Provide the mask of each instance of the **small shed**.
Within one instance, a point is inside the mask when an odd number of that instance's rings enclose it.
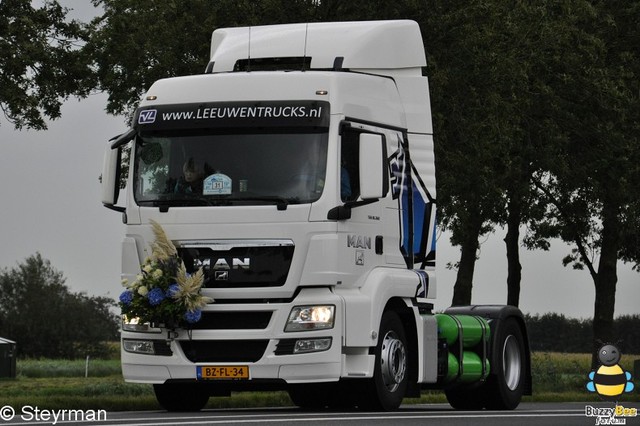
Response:
[[[0,378],[6,377],[11,378],[16,378],[16,342],[11,340],[0,337]]]

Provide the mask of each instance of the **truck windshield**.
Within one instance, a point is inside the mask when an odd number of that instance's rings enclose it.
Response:
[[[327,133],[255,133],[241,134],[218,131],[214,133],[199,132],[195,133],[157,132],[138,135],[135,151],[134,180],[134,192],[137,203],[142,206],[199,206],[285,204],[311,203],[319,198],[324,187],[327,156]]]

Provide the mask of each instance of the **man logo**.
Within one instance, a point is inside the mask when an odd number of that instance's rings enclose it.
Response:
[[[218,281],[227,281],[229,277],[229,272],[227,271],[215,271],[215,280]]]
[[[154,110],[149,110],[141,111],[139,115],[138,122],[138,124],[149,124],[154,123],[156,118],[157,112],[157,110],[153,109]]]

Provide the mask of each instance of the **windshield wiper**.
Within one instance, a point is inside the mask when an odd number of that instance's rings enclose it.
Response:
[[[177,198],[167,199],[145,200],[139,203],[141,205],[148,205],[159,208],[161,212],[167,212],[170,207],[206,206],[232,205],[226,199],[211,199],[204,197],[190,197],[188,198]]]
[[[167,212],[170,207],[184,207],[197,205],[212,206],[230,206],[236,201],[258,201],[275,203],[278,210],[286,210],[288,206],[291,202],[298,202],[296,198],[287,199],[279,196],[250,196],[238,198],[222,197],[191,196],[182,198],[173,198],[150,200],[145,200],[139,204],[147,204],[160,209],[160,212]]]
[[[291,201],[295,202],[299,200],[294,198],[288,199],[283,197],[277,196],[245,196],[241,197],[235,198],[230,198],[229,201],[258,201],[273,202],[277,205],[277,210],[286,210]]]

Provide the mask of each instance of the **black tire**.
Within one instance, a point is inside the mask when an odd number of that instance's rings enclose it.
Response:
[[[356,396],[359,390],[357,386],[357,380],[353,380],[351,381],[341,381],[335,384],[335,386],[331,389],[331,393],[328,400],[328,408],[336,410],[353,410],[358,401]]]
[[[336,382],[332,383],[324,383],[298,384],[289,386],[288,393],[293,403],[302,409],[307,410],[321,410],[327,407],[331,409],[352,409],[355,405],[353,396],[356,391],[348,382]]]
[[[492,346],[498,350],[493,358],[495,363],[491,365],[492,372],[483,388],[486,398],[485,405],[486,409],[501,410],[511,410],[516,408],[521,401],[525,388],[526,373],[528,369],[523,334],[519,324],[514,318],[507,318],[495,337],[497,344]]]
[[[477,387],[473,389],[463,388],[458,387],[458,388],[449,389],[445,390],[445,393],[447,400],[452,407],[457,410],[480,410],[484,408],[485,404],[485,395],[482,387]]]
[[[287,390],[290,398],[295,405],[304,410],[314,410],[323,409],[327,406],[329,394],[329,384],[322,383],[318,384],[310,383],[312,384],[301,384],[291,385]]]
[[[375,361],[374,376],[366,382],[366,387],[358,404],[361,409],[380,411],[392,411],[399,407],[405,395],[409,379],[408,362],[409,356],[404,328],[398,314],[392,311],[388,311],[383,314],[380,326],[378,341],[375,351]]]
[[[209,396],[202,387],[195,384],[154,384],[154,390],[156,398],[161,407],[168,411],[174,412],[199,411],[206,406]]]

